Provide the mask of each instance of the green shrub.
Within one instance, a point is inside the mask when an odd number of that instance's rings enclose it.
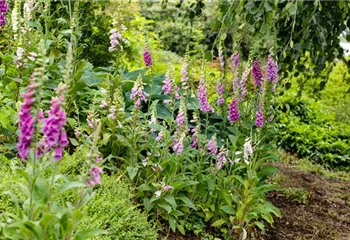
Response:
[[[132,198],[133,196],[130,189],[126,184],[112,176],[108,176],[104,175],[102,178],[102,184],[98,187],[96,195],[90,200],[85,208],[87,214],[83,219],[79,227],[81,229],[85,229],[98,228],[108,230],[110,235],[101,237],[100,239],[107,239],[122,240],[126,239],[131,240],[138,239],[153,240],[157,239],[157,234],[155,228],[147,220],[147,216],[140,212],[132,202]]]
[[[0,156],[0,177],[1,181],[0,186],[0,222],[6,220],[6,216],[2,213],[15,213],[15,205],[11,195],[7,194],[6,193],[6,192],[10,192],[18,198],[22,197],[21,191],[19,187],[18,182],[22,181],[22,180],[18,175],[13,173],[11,168],[10,165],[10,160],[8,160],[5,156],[1,155]]]
[[[97,237],[97,239],[107,239],[119,240],[129,239],[127,240],[141,239],[150,240],[157,239],[157,232],[154,226],[147,221],[147,215],[141,212],[133,202],[132,188],[122,181],[117,179],[114,175],[108,177],[106,173],[101,180],[102,184],[96,187],[96,195],[89,201],[84,209],[86,215],[83,219],[78,228],[78,230],[89,229],[103,229],[108,231],[110,235]],[[84,158],[83,156],[86,156],[87,148],[83,146],[77,149],[73,155],[66,154],[60,165],[60,172],[64,173],[73,178],[75,178],[85,171]]]

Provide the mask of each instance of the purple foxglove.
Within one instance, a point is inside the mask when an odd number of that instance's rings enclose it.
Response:
[[[253,61],[252,66],[252,74],[254,79],[254,83],[256,87],[258,87],[262,85],[263,73],[262,75],[261,65],[260,61],[257,59]]]
[[[227,161],[228,154],[227,150],[223,149],[219,152],[219,153],[217,157],[216,169],[217,168],[219,170],[224,166]]]
[[[266,80],[268,81],[272,81],[272,83],[277,83],[278,79],[278,67],[277,62],[275,62],[272,56],[272,54],[271,53],[268,57],[268,59],[266,67]]]
[[[4,27],[6,24],[6,20],[5,18],[8,11],[8,6],[6,1],[4,0],[0,0],[0,27]]]
[[[235,123],[237,120],[238,122],[238,120],[240,116],[238,106],[238,100],[234,97],[231,102],[229,108],[229,114],[228,118],[231,123]]]
[[[240,98],[241,96],[240,101],[244,101],[247,94],[247,83],[249,75],[250,69],[249,71],[249,67],[248,65],[242,75],[242,78],[240,82],[240,89],[241,91]]]
[[[255,123],[256,127],[262,128],[260,127],[262,127],[264,123],[263,112],[263,106],[261,103],[261,105],[256,113],[256,119]]]
[[[168,71],[165,76],[165,78],[163,82],[162,91],[163,89],[164,94],[168,95],[171,94],[172,88],[172,81],[170,80],[169,71]]]
[[[223,96],[224,92],[224,86],[223,84],[219,82],[217,85],[217,89],[218,95],[217,105],[220,105],[224,103],[224,100]]]
[[[214,134],[210,140],[208,140],[207,144],[207,148],[210,154],[212,155],[216,155],[217,153],[217,146],[216,137]]]
[[[93,186],[101,183],[101,176],[100,176],[103,172],[101,168],[97,166],[94,166],[90,171],[90,180],[88,182],[88,186]]]
[[[239,65],[239,54],[240,53],[236,52],[232,55],[233,65],[234,69],[238,69],[237,68]]]
[[[35,129],[35,122],[34,117],[33,117],[31,112],[34,101],[35,90],[36,86],[32,77],[31,82],[32,83],[28,86],[28,90],[24,95],[23,93],[24,101],[21,106],[19,113],[19,129],[20,133],[19,136],[19,141],[17,145],[18,149],[18,153],[22,160],[25,161],[29,153],[30,147]]]
[[[133,100],[134,100],[134,106],[137,110],[140,106],[142,101],[146,103],[149,96],[150,95],[143,91],[144,87],[143,88],[143,83],[141,75],[139,75],[135,82],[135,83],[132,89],[131,90],[130,99]]]
[[[50,109],[48,113],[48,118],[44,122],[43,129],[42,127],[44,138],[45,152],[55,151],[55,158],[58,162],[62,157],[62,149],[69,144],[68,140],[67,135],[63,128],[66,122],[66,116],[65,112],[61,108],[61,102],[63,101],[63,97],[58,98],[53,98],[51,101],[51,105]]]
[[[143,55],[144,62],[146,66],[146,67],[150,67],[152,64],[152,58],[147,45],[146,43],[144,48]]]
[[[201,110],[204,112],[213,112],[213,109],[209,104],[207,97],[207,89],[204,78],[205,77],[203,71],[200,78],[199,86],[198,87],[198,92],[197,92],[200,105],[201,105]]]

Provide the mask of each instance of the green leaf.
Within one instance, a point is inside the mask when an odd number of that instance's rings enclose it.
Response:
[[[195,210],[196,210],[196,207],[195,206],[190,199],[184,196],[180,197],[177,197],[177,199],[179,199],[184,202],[186,206]]]
[[[177,227],[181,234],[185,235],[185,231],[184,227],[180,224],[177,224]]]
[[[266,11],[267,12],[269,12],[273,9],[272,8],[268,2],[269,1],[265,1],[264,6],[264,7]]]
[[[68,182],[61,185],[57,188],[57,193],[62,193],[74,188],[85,187],[86,187],[86,184],[82,182],[75,181],[73,182]]]
[[[228,205],[224,205],[226,206],[221,206],[220,209],[224,211],[224,212],[228,214],[233,215],[235,214],[235,211],[232,206]]]
[[[169,213],[172,211],[172,207],[170,205],[163,203],[159,204],[158,206],[166,210],[168,214]]]
[[[73,239],[76,240],[84,240],[101,235],[108,234],[108,232],[104,230],[98,229],[92,229],[90,230],[84,230],[77,233]]]
[[[259,177],[263,179],[265,179],[270,176],[272,176],[279,172],[279,169],[276,167],[272,165],[265,165],[267,166],[263,166],[261,170],[258,173]]]
[[[294,3],[292,6],[290,6],[288,10],[290,15],[294,16],[297,12],[297,7]]]
[[[176,222],[174,218],[169,218],[169,225],[173,232],[177,231],[176,230]]]
[[[216,221],[212,224],[210,225],[214,227],[219,227],[225,223],[227,222],[223,219],[220,219]]]
[[[79,142],[75,139],[77,138],[69,138],[70,142],[73,146],[78,146],[79,144]]]
[[[164,199],[171,205],[174,210],[175,208],[176,210],[177,206],[174,196],[170,195],[166,195]]]
[[[137,174],[138,170],[138,168],[136,167],[129,167],[131,166],[127,167],[127,171],[129,176],[132,181]]]

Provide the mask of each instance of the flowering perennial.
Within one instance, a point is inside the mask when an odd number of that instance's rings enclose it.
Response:
[[[268,57],[268,59],[266,67],[266,80],[269,81],[269,80],[273,82],[273,83],[277,83],[278,79],[278,67],[277,62],[275,62],[272,56],[272,54],[271,53]]]
[[[147,45],[146,43],[144,48],[143,55],[144,62],[146,66],[146,67],[150,67],[152,64],[152,58]]]
[[[163,82],[162,91],[163,89],[164,94],[168,95],[171,94],[172,86],[172,81],[170,79],[170,75],[169,71],[168,71],[165,76],[165,78]]]
[[[238,106],[238,102],[237,98],[234,97],[231,102],[229,108],[229,114],[228,118],[231,123],[235,123],[239,118],[240,116]]]
[[[8,11],[8,6],[6,1],[4,0],[0,0],[0,27],[1,27],[5,26],[6,22],[6,19],[5,18]]]
[[[24,160],[27,158],[34,133],[35,129],[35,121],[31,113],[32,108],[34,101],[34,97],[36,85],[33,80],[33,74],[31,80],[31,85],[28,85],[28,90],[24,95],[23,93],[24,100],[23,104],[21,106],[19,113],[19,129],[20,133],[19,137],[19,141],[17,145],[18,149],[18,153],[22,160]]]
[[[210,140],[208,140],[207,144],[207,148],[209,152],[212,155],[216,155],[217,153],[217,149],[218,151],[217,146],[216,137],[214,134]]]
[[[134,100],[134,106],[137,110],[140,106],[142,101],[143,102],[147,103],[147,98],[150,95],[143,91],[144,87],[143,88],[143,83],[141,75],[139,75],[135,82],[135,83],[132,89],[131,90],[130,99],[133,100]]]
[[[249,67],[248,64],[242,75],[242,78],[240,82],[240,88],[241,92],[240,95],[240,101],[244,101],[247,94],[247,82],[249,75]]]
[[[48,113],[48,117],[49,118],[45,119],[43,128],[42,128],[44,136],[44,140],[45,152],[49,152],[55,150],[55,158],[58,162],[62,157],[62,149],[70,143],[68,142],[67,135],[63,128],[66,122],[66,116],[65,112],[61,108],[61,102],[63,101],[63,97],[59,98],[53,98],[51,101],[51,105],[50,109]]]
[[[116,29],[112,29],[110,32],[110,42],[111,46],[109,47],[109,51],[112,52],[118,49],[116,48],[119,48],[121,50],[123,50],[122,42],[126,43],[127,42],[126,39],[123,38],[120,32]]]
[[[224,86],[223,84],[219,82],[217,85],[217,89],[218,95],[217,105],[220,105],[224,103],[224,100],[223,96],[224,92]]]
[[[88,181],[88,185],[90,186],[93,186],[101,183],[101,176],[100,176],[102,172],[103,172],[101,168],[97,166],[94,166],[90,171],[90,176],[91,174],[90,178],[92,178]]]
[[[254,82],[255,86],[259,87],[260,86],[262,85],[262,80],[263,76],[261,68],[261,64],[259,60],[257,59],[253,61],[252,68],[252,74],[254,78]]]
[[[261,104],[257,112],[256,113],[256,119],[255,123],[256,127],[262,127],[264,123],[263,112],[263,105]]]
[[[251,142],[251,140],[247,139],[246,140],[246,141],[243,147],[244,149],[244,160],[246,164],[249,164],[249,160],[248,162],[249,156],[250,158],[253,154],[253,150]]]
[[[236,69],[238,67],[239,63],[239,54],[240,53],[236,52],[232,55],[233,65],[234,69]]]
[[[172,145],[173,150],[179,155],[182,153],[184,146],[184,141],[186,137],[187,131],[188,133],[187,124],[187,118],[186,113],[187,109],[186,108],[185,101],[182,99],[180,103],[180,109],[176,119],[177,123],[177,126],[174,138]]]
[[[217,157],[216,167],[218,170],[222,168],[225,164],[227,162],[228,152],[227,150],[223,149],[219,152],[219,153]]]
[[[203,71],[200,78],[200,80],[198,88],[198,96],[199,102],[201,106],[201,110],[204,112],[209,112],[209,111],[213,112],[213,109],[209,104],[207,97],[207,89],[204,78],[205,77]]]

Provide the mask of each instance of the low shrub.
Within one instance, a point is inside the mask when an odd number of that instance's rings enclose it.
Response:
[[[320,108],[319,104],[311,101],[294,97],[296,98],[291,98],[283,99],[278,109],[280,114],[277,120],[277,125],[279,129],[279,133],[277,137],[277,144],[287,151],[298,154],[299,157],[305,158],[309,158],[315,162],[331,168],[342,170],[350,169],[350,142],[348,137],[350,133],[350,127],[343,123],[335,121],[335,118],[331,115],[325,115]]]
[[[101,229],[106,230],[110,233],[108,235],[100,236],[94,239],[110,239],[119,240],[126,239],[131,240],[138,239],[153,240],[157,239],[157,232],[154,226],[147,221],[147,215],[141,212],[133,202],[133,197],[132,190],[129,185],[119,179],[113,175],[108,177],[105,173],[101,180],[101,185],[95,187],[96,194],[87,204],[83,209],[86,215],[83,218],[77,230],[96,229]],[[60,165],[60,171],[73,178],[79,175],[80,171],[85,171],[84,166],[84,157],[86,154],[88,149],[86,147],[82,146],[71,156],[67,154]]]

